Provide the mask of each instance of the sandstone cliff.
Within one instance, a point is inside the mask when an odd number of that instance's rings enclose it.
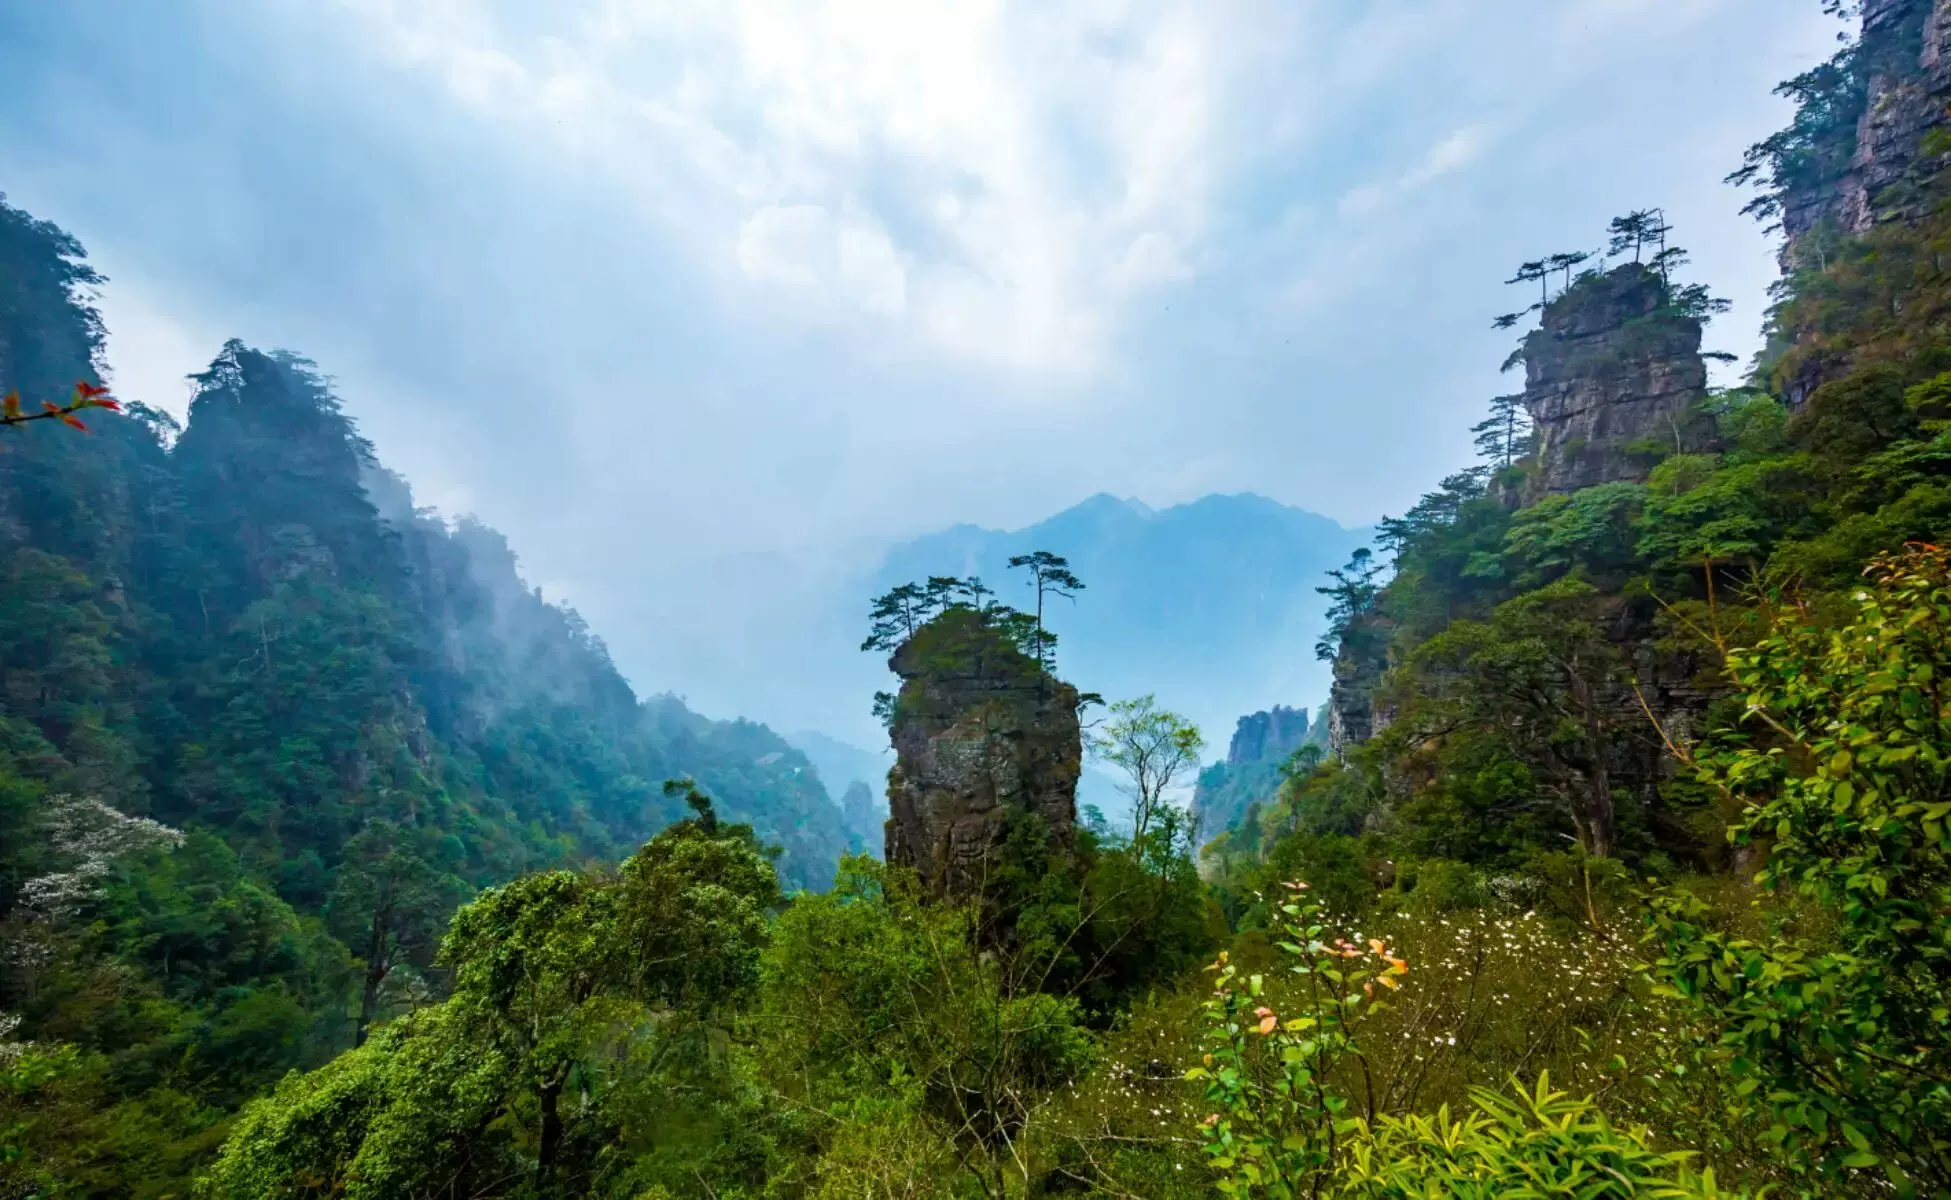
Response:
[[[1709,444],[1710,429],[1698,409],[1707,392],[1701,321],[1676,305],[1675,291],[1652,267],[1626,262],[1607,272],[1588,274],[1544,307],[1539,326],[1523,342],[1526,384],[1521,400],[1535,428],[1535,448],[1525,468],[1525,482],[1509,496],[1509,502],[1524,504],[1602,484],[1642,482],[1663,452],[1697,450]],[[1393,715],[1375,694],[1389,665],[1386,652],[1394,632],[1386,616],[1375,611],[1351,626],[1336,657],[1329,715],[1331,747],[1338,757],[1385,729]]]
[[[1697,407],[1706,394],[1706,371],[1700,352],[1701,321],[1672,309],[1670,291],[1657,272],[1639,263],[1625,263],[1610,271],[1585,277],[1545,307],[1540,325],[1524,342],[1526,385],[1522,400],[1536,428],[1535,460],[1526,489],[1526,499],[1617,481],[1641,482],[1649,471],[1649,455],[1634,452],[1637,443],[1651,443],[1668,450],[1694,449],[1703,439]]]
[[[960,897],[981,893],[986,869],[1016,814],[1035,815],[1051,841],[1065,850],[1074,844],[1082,740],[1076,689],[1052,677],[970,609],[950,609],[897,648],[889,664],[902,681],[889,731],[898,759],[889,776],[886,861],[915,868],[932,894]]]
[[[1861,34],[1853,49],[1840,58],[1822,109],[1829,122],[1811,121],[1798,155],[1798,171],[1787,180],[1780,198],[1785,268],[1820,250],[1810,245],[1810,236],[1826,228],[1842,234],[1860,233],[1879,222],[1917,216],[1926,186],[1945,164],[1943,156],[1926,151],[1926,135],[1946,122],[1946,105],[1951,99],[1951,0],[1863,0]]]
[[[1314,739],[1306,710],[1277,706],[1239,718],[1225,760],[1207,767],[1199,776],[1192,805],[1202,837],[1210,838],[1236,825],[1253,803],[1269,801],[1281,785],[1283,765],[1302,746]]]
[[[1276,705],[1270,710],[1254,713],[1240,718],[1230,742],[1226,765],[1237,767],[1267,761],[1282,761],[1307,740],[1310,728],[1308,715],[1305,710]]]
[[[836,802],[840,810],[846,830],[851,853],[874,853],[885,836],[885,809],[868,784],[860,780],[853,780]]]
[[[1352,624],[1342,641],[1334,663],[1328,715],[1328,741],[1331,755],[1345,762],[1349,749],[1363,743],[1387,727],[1391,715],[1386,708],[1377,709],[1374,695],[1387,668],[1387,647],[1396,627],[1380,612],[1367,613]]]

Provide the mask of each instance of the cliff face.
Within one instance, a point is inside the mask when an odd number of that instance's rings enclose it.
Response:
[[[1227,764],[1235,767],[1268,761],[1282,761],[1306,740],[1309,730],[1309,722],[1306,710],[1278,706],[1240,718],[1229,745]]]
[[[1706,422],[1696,409],[1707,393],[1701,321],[1675,309],[1672,290],[1656,271],[1640,263],[1624,263],[1610,271],[1583,278],[1545,307],[1539,326],[1523,343],[1527,385],[1521,398],[1536,430],[1536,449],[1520,494],[1511,499],[1523,504],[1601,484],[1644,481],[1658,456],[1642,449],[1693,451],[1707,443]],[[1394,716],[1375,696],[1385,670],[1392,628],[1381,613],[1371,613],[1349,629],[1336,660],[1328,720],[1331,747],[1338,757],[1382,731]]]
[[[1946,102],[1951,100],[1951,0],[1863,0],[1861,34],[1853,53],[1852,67],[1829,103],[1840,120],[1825,140],[1834,144],[1811,146],[1809,160],[1835,162],[1841,169],[1815,173],[1797,181],[1782,194],[1785,267],[1799,260],[1806,236],[1826,224],[1841,233],[1860,233],[1878,222],[1917,216],[1926,184],[1944,167],[1943,157],[1924,152],[1926,135],[1945,123]]]
[[[885,836],[885,810],[865,781],[853,780],[837,801],[847,833],[850,852],[872,854]]]
[[[1365,742],[1388,726],[1391,714],[1385,709],[1377,710],[1374,695],[1387,666],[1386,648],[1395,626],[1379,613],[1369,613],[1358,619],[1345,634],[1333,666],[1333,679],[1327,716],[1329,751],[1335,758],[1345,761],[1348,749]]]
[[[1646,457],[1633,453],[1633,443],[1653,441],[1667,448],[1691,449],[1700,439],[1696,407],[1706,394],[1706,371],[1700,352],[1702,329],[1699,320],[1667,310],[1668,290],[1657,273],[1639,263],[1627,263],[1579,282],[1544,308],[1540,326],[1525,341],[1526,386],[1522,400],[1537,430],[1536,464],[1526,490],[1528,500],[1609,482],[1643,480],[1648,472]]]
[[[1282,766],[1293,753],[1310,740],[1311,728],[1306,710],[1277,706],[1269,710],[1239,717],[1226,760],[1206,768],[1199,777],[1192,805],[1203,837],[1211,837],[1236,825],[1253,803],[1269,800],[1280,787]]]
[[[1050,676],[969,611],[950,610],[897,648],[889,663],[902,682],[889,734],[898,758],[889,776],[886,860],[913,867],[933,894],[960,897],[980,892],[987,857],[1001,844],[1011,815],[1024,812],[1040,818],[1051,841],[1066,849],[1075,843],[1076,789],[1083,752],[1076,689]]]

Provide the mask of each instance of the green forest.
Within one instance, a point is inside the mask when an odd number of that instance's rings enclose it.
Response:
[[[865,613],[863,653],[887,656],[898,687],[869,698],[895,749],[885,858],[864,854],[807,759],[762,725],[706,719],[672,696],[638,697],[578,615],[527,585],[500,533],[423,509],[362,438],[315,363],[230,341],[197,377],[185,423],[108,390],[96,271],[61,228],[0,202],[0,1062],[0,1197],[889,1200],[896,1197],[1951,1197],[1951,343],[1951,109],[1918,64],[1935,6],[1902,0],[1782,90],[1795,120],[1731,167],[1783,249],[1763,350],[1734,387],[1709,387],[1701,329],[1724,312],[1658,208],[1627,210],[1580,248],[1518,264],[1509,285],[1528,308],[1499,316],[1521,392],[1455,406],[1480,450],[1323,583],[1333,748],[1309,739],[1277,770],[1222,771],[1228,826],[1204,829],[1184,799],[1207,745],[1164,697],[1100,697],[1066,677],[1048,605],[1089,620],[1090,584],[1051,550],[1011,560],[1033,605],[1001,604],[991,580],[933,577],[892,589]],[[1134,811],[1115,825],[1074,804],[1084,760],[1127,781]]]

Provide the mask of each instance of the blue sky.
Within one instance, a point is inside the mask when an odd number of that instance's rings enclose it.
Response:
[[[1606,219],[1630,207],[1664,205],[1701,278],[1736,303],[1708,340],[1745,357],[1754,347],[1773,248],[1720,178],[1787,114],[1771,85],[1831,52],[1837,27],[1814,0],[1325,0],[1055,3],[640,0],[259,0],[255,2],[0,0],[0,191],[79,235],[111,280],[103,298],[119,392],[181,409],[183,384],[227,336],[304,351],[337,379],[349,410],[425,501],[507,530],[535,580],[581,607],[639,684],[766,716],[767,698],[714,693],[711,655],[886,539],[961,522],[1022,526],[1100,490],[1164,505],[1211,492],[1255,491],[1359,525],[1398,510],[1468,457],[1468,426],[1497,391],[1509,340],[1488,319],[1518,304],[1501,282],[1520,259],[1598,244]],[[772,564],[765,595],[728,597],[756,561]]]

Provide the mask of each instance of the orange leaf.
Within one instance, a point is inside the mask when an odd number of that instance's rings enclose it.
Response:
[[[63,423],[87,433],[87,427],[82,421],[70,414],[65,413],[60,416]]]
[[[4,399],[0,399],[0,410],[8,417],[19,417],[21,413],[21,406],[18,391],[11,391],[5,395]]]

